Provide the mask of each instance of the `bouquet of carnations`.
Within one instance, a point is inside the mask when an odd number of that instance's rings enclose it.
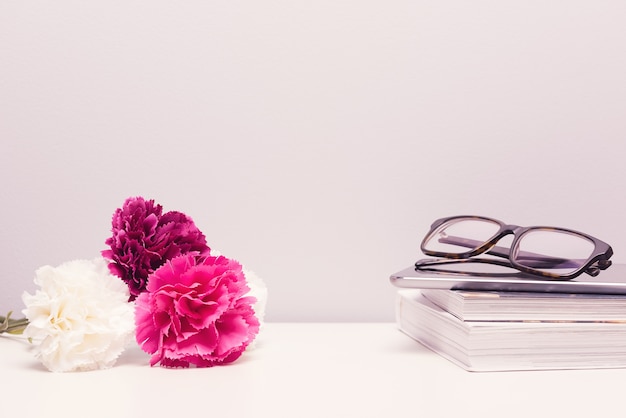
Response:
[[[177,368],[214,366],[234,362],[257,337],[264,312],[267,292],[264,282],[236,261],[216,253],[207,244],[205,235],[198,229],[191,218],[183,213],[174,211],[163,213],[162,206],[141,197],[131,197],[114,213],[112,221],[112,236],[106,240],[107,249],[97,259],[69,261],[56,267],[44,266],[36,270],[35,283],[38,287],[34,294],[23,293],[25,319],[13,319],[9,315],[0,318],[0,332],[25,335],[33,344],[35,354],[49,370],[58,372],[110,368],[133,339],[151,356],[150,364]]]

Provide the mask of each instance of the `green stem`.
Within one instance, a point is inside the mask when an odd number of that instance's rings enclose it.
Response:
[[[11,319],[10,317],[13,312],[9,312],[5,317],[0,315],[0,334],[5,332],[12,334],[22,334],[24,330],[29,323],[28,319],[24,318],[20,319]]]

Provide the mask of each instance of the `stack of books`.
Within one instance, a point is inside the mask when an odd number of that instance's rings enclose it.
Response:
[[[468,371],[499,371],[567,369],[616,368],[626,367],[626,295],[605,294],[465,290],[429,289],[402,289],[398,291],[396,310],[397,322],[400,330]]]

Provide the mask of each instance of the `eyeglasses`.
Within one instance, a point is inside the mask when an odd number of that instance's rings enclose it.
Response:
[[[422,270],[443,270],[438,266],[469,262],[493,264],[512,268],[528,274],[554,280],[570,280],[584,273],[594,276],[611,265],[609,258],[613,255],[613,250],[607,243],[584,233],[563,228],[539,226],[525,227],[506,224],[498,220],[479,216],[454,216],[440,219],[434,222],[421,244],[421,249],[424,254],[443,259],[427,259],[416,261],[415,268]],[[510,247],[495,245],[506,235],[514,235]],[[462,274],[476,274],[459,271],[452,271],[445,267],[444,271]],[[480,254],[495,256],[475,258]]]

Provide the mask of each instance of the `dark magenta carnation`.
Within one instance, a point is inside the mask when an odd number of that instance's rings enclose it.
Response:
[[[195,225],[192,219],[183,213],[173,211],[164,213],[161,205],[155,204],[154,200],[146,200],[141,197],[132,197],[127,199],[122,207],[115,211],[112,221],[112,236],[104,242],[111,248],[103,251],[102,255],[111,261],[109,265],[110,271],[121,278],[128,285],[132,300],[146,289],[147,282],[149,275],[161,266],[168,260],[180,255],[190,253],[204,255],[208,255],[210,251],[204,235]]]
[[[207,367],[234,362],[254,339],[259,329],[259,323],[252,306],[257,299],[245,295],[249,290],[241,265],[237,262],[222,256],[212,256],[200,257],[189,254],[173,258],[151,275],[145,292],[137,297],[135,316],[137,341],[144,351],[152,355],[150,365],[158,364],[167,367]]]

